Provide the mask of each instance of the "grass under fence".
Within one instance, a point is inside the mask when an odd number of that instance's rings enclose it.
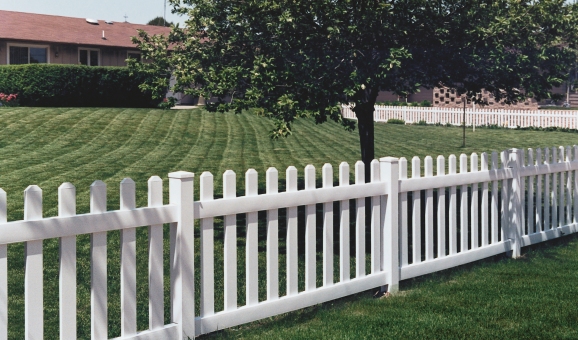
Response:
[[[215,178],[215,198],[222,195],[222,173],[229,168],[237,173],[237,196],[244,196],[244,172],[251,167],[259,172],[259,192],[264,192],[265,170],[272,165],[279,170],[279,190],[284,191],[285,168],[292,165],[299,170],[299,189],[303,188],[303,168],[308,164],[314,164],[319,179],[323,163],[333,164],[335,181],[340,161],[348,161],[352,172],[359,156],[357,132],[349,133],[333,122],[316,126],[312,120],[295,121],[293,134],[288,139],[270,140],[267,132],[273,128],[271,121],[251,114],[214,114],[199,110],[172,110],[76,108],[0,108],[0,185],[8,194],[8,220],[23,219],[23,191],[28,185],[37,184],[43,189],[44,216],[55,216],[57,212],[57,187],[64,182],[71,182],[77,187],[77,213],[87,213],[89,209],[89,187],[94,180],[103,180],[108,186],[108,209],[119,209],[119,182],[129,176],[136,182],[138,207],[147,205],[146,189],[148,177],[159,174],[164,180],[164,201],[168,201],[168,172],[180,170],[196,172],[194,197],[198,197],[198,177],[204,171],[211,171]],[[498,304],[493,291],[478,283],[479,293],[466,293],[466,284],[479,274],[459,273],[466,277],[460,285],[449,285],[464,291],[463,299],[474,301],[469,305],[448,294],[445,302],[428,301],[424,288],[448,285],[437,274],[415,285],[402,283],[404,294],[383,300],[371,300],[364,294],[274,318],[275,322],[263,321],[214,335],[218,337],[312,337],[343,338],[337,333],[340,329],[344,337],[430,336],[410,324],[440,328],[435,337],[470,337],[471,331],[459,333],[466,324],[472,330],[481,327],[478,318],[486,318]],[[502,150],[511,147],[522,148],[578,144],[578,134],[572,133],[481,129],[468,133],[468,148],[461,148],[461,128],[375,124],[376,156],[419,157]],[[555,276],[561,278],[553,285],[565,295],[573,291],[574,307],[565,302],[553,303],[556,292],[549,291],[544,294],[531,293],[533,286],[524,286],[534,298],[521,301],[514,296],[502,295],[506,306],[514,302],[522,307],[519,313],[537,337],[542,337],[548,324],[559,330],[553,337],[575,336],[568,327],[570,311],[577,315],[574,285],[556,269]],[[23,339],[24,323],[23,244],[9,245],[9,339]],[[44,273],[45,339],[58,338],[58,239],[44,240]],[[512,276],[491,273],[511,263],[518,266],[535,261],[540,268],[558,268],[546,263],[550,256],[556,256],[564,269],[578,261],[578,242],[573,238],[567,246],[528,252],[527,258],[517,261],[499,261],[496,266],[483,263],[480,268],[489,278],[496,275],[498,282],[486,281],[488,288],[498,289],[498,284]],[[85,235],[77,237],[78,323],[78,338],[88,338],[90,334],[90,238]],[[120,293],[119,232],[108,232],[108,274],[109,337],[120,336]],[[137,228],[137,292],[138,330],[148,328],[147,228]],[[222,283],[222,218],[215,220],[216,310],[222,309]],[[521,335],[519,321],[500,320],[512,310],[508,308],[486,322],[499,322],[485,334]],[[238,232],[239,304],[244,302],[244,216],[238,216]],[[283,208],[280,212],[280,293],[285,294],[283,221]],[[169,322],[168,277],[168,227],[165,227],[165,320]],[[265,247],[264,224],[260,218],[259,266],[265,268]],[[265,298],[265,271],[259,270],[259,297]],[[418,308],[439,308],[441,314],[418,314]],[[335,320],[336,333],[330,333],[328,317]],[[550,273],[546,270],[541,272],[529,271],[541,279]],[[538,304],[548,307],[545,313],[537,312]],[[351,274],[355,273],[355,258],[351,256]],[[303,262],[300,258],[300,284],[303,280]],[[337,276],[339,256],[334,256]],[[496,328],[511,329],[498,334]],[[554,323],[555,315],[563,318]],[[200,249],[197,237],[196,252]],[[317,276],[321,281],[320,267]]]

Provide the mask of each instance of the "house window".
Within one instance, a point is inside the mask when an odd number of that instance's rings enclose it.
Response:
[[[98,66],[100,65],[99,58],[99,50],[93,49],[79,49],[79,62],[81,65],[94,66]]]
[[[8,52],[8,63],[13,65],[22,64],[47,63],[49,62],[48,57],[48,47],[44,46],[39,46],[13,45],[9,45]]]
[[[141,54],[138,52],[128,52],[127,55],[127,59],[136,59],[139,63],[141,60]]]

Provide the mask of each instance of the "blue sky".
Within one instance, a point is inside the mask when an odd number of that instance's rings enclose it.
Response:
[[[0,0],[0,10],[4,10],[75,17],[84,18],[90,18],[100,20],[125,21],[125,14],[128,22],[140,24],[145,24],[150,20],[158,16],[163,16],[163,0],[47,0]],[[170,7],[167,1],[166,14],[167,21],[174,22],[179,22],[183,25],[185,18],[171,14]]]

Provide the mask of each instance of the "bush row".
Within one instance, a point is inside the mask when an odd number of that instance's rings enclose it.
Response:
[[[391,106],[401,106],[422,107],[431,107],[432,105],[430,101],[426,100],[425,100],[421,102],[415,102],[395,101],[388,101],[376,102],[376,105]]]
[[[144,80],[145,75],[130,75],[127,67],[93,67],[77,65],[31,64],[29,65],[6,65],[0,66],[0,92],[17,94],[21,106],[76,107],[156,107],[160,102],[151,100],[151,93],[143,93],[138,87]]]

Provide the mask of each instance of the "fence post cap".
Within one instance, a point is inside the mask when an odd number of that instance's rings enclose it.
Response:
[[[171,178],[179,179],[194,178],[194,173],[190,172],[182,171],[178,171],[176,172],[172,172],[168,174],[168,177]]]

